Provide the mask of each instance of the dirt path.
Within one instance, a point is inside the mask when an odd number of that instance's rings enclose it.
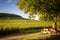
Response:
[[[24,33],[24,35],[18,34],[8,35],[4,37],[0,37],[0,40],[24,40],[33,39],[40,40],[42,38],[47,38],[47,36],[49,40],[50,38],[48,37],[52,37],[52,39],[58,37],[60,40],[60,35],[59,34],[55,35],[57,34],[42,34],[41,32],[37,32],[35,33]]]
[[[56,35],[52,35],[49,37],[47,37],[44,39],[43,40],[60,40],[60,34]],[[39,37],[38,39],[35,40],[41,40]]]
[[[21,39],[25,40],[22,38],[28,39],[26,38],[31,39],[36,39],[40,37],[44,37],[45,36],[46,37],[49,35],[45,34],[47,35],[43,34],[42,36],[40,32],[36,32],[38,33],[33,33],[22,35],[15,35],[14,37],[14,35],[3,37],[5,38],[0,38],[0,40],[8,40],[17,39]],[[44,36],[43,36],[43,35],[44,35]]]

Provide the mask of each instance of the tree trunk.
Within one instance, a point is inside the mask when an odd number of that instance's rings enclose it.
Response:
[[[52,30],[53,28],[56,32],[57,34],[57,22],[55,20],[52,24]]]

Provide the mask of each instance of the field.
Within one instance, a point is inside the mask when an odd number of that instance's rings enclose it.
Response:
[[[29,33],[32,32],[33,34],[29,34],[29,35],[27,34],[27,36],[25,36],[23,35],[22,40],[25,40],[26,39],[26,40],[30,38],[33,38],[34,39],[34,38],[37,38],[42,36],[43,37],[43,35],[41,35],[40,33],[38,33],[40,31],[41,27],[51,27],[51,23],[52,23],[52,21],[50,22],[50,21],[35,21],[35,20],[0,20],[0,35],[3,35],[4,34],[5,35],[5,34],[9,34],[9,33],[18,33],[19,32],[21,33],[22,32],[22,33],[26,33],[29,32]],[[57,22],[57,26],[58,26],[58,28],[60,28],[60,21]],[[17,39],[19,40],[20,38]],[[15,40],[17,40],[16,38]],[[36,31],[36,30],[38,30]],[[39,31],[37,32],[37,31]],[[34,32],[35,32],[35,33]]]
[[[24,28],[35,27],[39,27],[43,26],[44,27],[51,26],[51,23],[53,22],[49,21],[44,22],[46,21],[40,21],[28,20],[0,20],[0,27],[11,27],[9,28],[14,27]],[[60,21],[57,22],[58,28],[60,25]]]
[[[31,27],[35,27],[46,26],[50,26],[51,24],[51,22],[46,22],[42,21],[44,22],[39,21],[27,20],[0,20],[0,26],[9,27],[17,27],[22,28]]]

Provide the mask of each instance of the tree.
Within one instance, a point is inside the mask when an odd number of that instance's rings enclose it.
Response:
[[[44,19],[47,20],[54,20],[55,21],[56,20],[59,15],[60,17],[60,0],[20,0],[17,2],[17,6],[20,7],[18,8],[24,11],[24,13],[29,13],[29,15],[39,14],[40,16],[42,14],[41,18],[44,20]]]

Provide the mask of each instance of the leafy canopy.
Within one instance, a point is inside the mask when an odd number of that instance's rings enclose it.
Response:
[[[45,18],[49,18],[49,20],[52,16],[53,18],[58,16],[60,13],[60,0],[19,0],[17,3],[18,8],[24,11],[24,13],[29,13],[30,15],[37,14],[43,14],[44,19]]]

